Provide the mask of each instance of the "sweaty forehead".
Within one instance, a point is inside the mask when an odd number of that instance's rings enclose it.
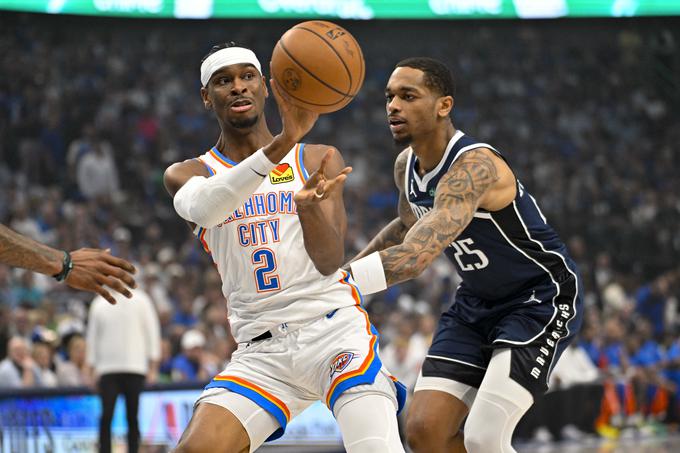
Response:
[[[389,79],[386,88],[389,91],[395,91],[407,89],[422,91],[427,89],[424,79],[424,73],[418,69],[407,67],[399,67],[394,70]]]

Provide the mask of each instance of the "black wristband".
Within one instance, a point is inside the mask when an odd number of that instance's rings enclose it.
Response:
[[[52,276],[59,282],[64,281],[68,276],[73,268],[73,263],[70,255],[67,251],[63,251],[64,255],[62,263],[62,268],[61,272]]]

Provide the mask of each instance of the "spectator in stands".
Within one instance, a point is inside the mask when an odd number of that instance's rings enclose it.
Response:
[[[680,422],[680,332],[676,331],[672,332],[674,338],[671,342],[664,356],[664,376],[670,383],[671,394],[669,404],[669,408],[668,419],[676,424]]]
[[[159,382],[166,382],[164,383],[172,382],[172,367],[173,361],[172,344],[169,338],[163,337],[161,341],[161,355],[159,363]]]
[[[28,388],[41,385],[40,376],[40,370],[31,356],[30,348],[28,343],[24,338],[15,336],[10,339],[7,346],[8,356],[0,362],[0,388]]]
[[[198,319],[193,311],[194,307],[193,303],[195,295],[192,293],[191,288],[185,286],[178,287],[175,295],[177,299],[175,315],[172,322],[187,328],[193,328],[197,323]]]
[[[672,286],[677,282],[680,271],[673,270],[663,274],[655,279],[650,283],[639,288],[636,294],[636,311],[647,320],[652,323],[654,336],[660,340],[665,327],[665,311],[667,301],[671,294]]]
[[[422,357],[416,357],[409,354],[410,346],[410,337],[400,336],[396,336],[385,348],[381,350],[381,358],[386,368],[396,376],[398,376],[400,381],[406,386],[409,391],[413,390],[419,374]]]
[[[55,366],[53,358],[54,354],[54,351],[52,347],[48,342],[43,341],[33,342],[33,352],[32,350],[33,359],[38,367],[40,386],[50,388],[56,387],[58,384],[57,376],[55,372]]]
[[[200,382],[207,381],[212,375],[209,371],[207,361],[206,352],[204,349],[205,341],[205,337],[201,331],[194,329],[189,329],[182,336],[181,342],[182,352],[173,359],[172,366],[172,380],[175,382],[185,382],[189,381]]]
[[[645,422],[645,428],[656,428],[656,422],[660,421],[666,413],[668,404],[667,385],[661,373],[664,353],[662,346],[654,339],[653,326],[648,320],[642,319],[637,321],[635,328],[636,332],[630,337],[638,339],[639,345],[631,354],[630,361],[634,371],[633,379],[636,401],[636,408],[635,421],[637,426],[641,426]]]
[[[70,387],[87,386],[92,386],[94,383],[90,368],[86,362],[86,343],[84,337],[79,333],[74,333],[64,337],[63,340],[67,355],[66,359],[59,363],[57,367],[57,377],[60,386]]]
[[[118,170],[114,157],[114,153],[111,144],[104,140],[95,137],[93,142],[89,143],[89,149],[77,160],[76,167],[76,174],[79,191],[86,200],[109,199],[117,194],[119,190]]]
[[[12,310],[12,318],[10,328],[12,335],[24,338],[28,344],[31,344],[34,325],[30,315],[30,308],[23,305],[19,305]]]

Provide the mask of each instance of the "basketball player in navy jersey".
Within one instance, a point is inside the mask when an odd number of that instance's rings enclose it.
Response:
[[[533,198],[519,182],[503,155],[489,144],[481,143],[455,128],[449,115],[454,105],[454,79],[444,64],[429,58],[409,58],[397,64],[385,89],[388,123],[395,143],[406,147],[396,159],[394,177],[400,192],[399,217],[386,226],[351,263],[352,274],[364,295],[416,277],[442,252],[452,261],[462,279],[451,307],[442,316],[415,388],[406,423],[407,441],[415,453],[461,452],[475,453],[514,452],[510,441],[515,426],[539,394],[547,389],[548,376],[560,355],[580,327],[582,306],[576,268],[568,255],[566,247],[546,221]],[[459,428],[467,415],[463,433]]]

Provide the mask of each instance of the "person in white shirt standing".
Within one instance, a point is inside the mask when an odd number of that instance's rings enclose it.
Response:
[[[122,393],[125,397],[128,428],[128,453],[134,453],[138,451],[140,440],[137,417],[139,397],[145,383],[153,383],[156,379],[160,354],[160,325],[153,303],[147,293],[139,289],[134,289],[130,300],[118,295],[116,305],[109,305],[104,298],[98,297],[91,303],[87,331],[87,362],[94,370],[97,387],[102,403],[102,413],[100,421],[99,448],[100,453],[109,453],[111,449],[111,423],[117,396]]]

